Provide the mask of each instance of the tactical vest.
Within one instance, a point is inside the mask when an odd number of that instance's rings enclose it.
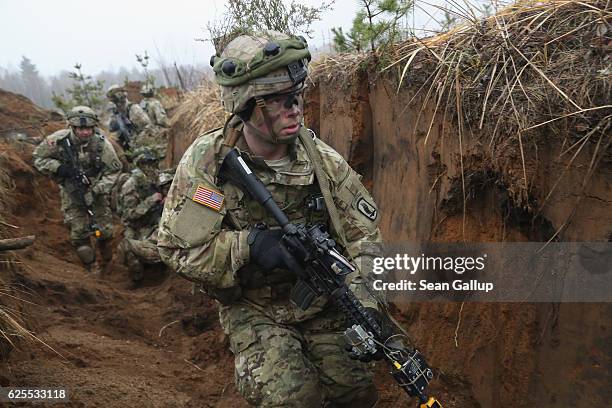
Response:
[[[95,179],[103,168],[102,157],[103,153],[105,137],[99,133],[94,133],[88,143],[78,145],[75,143],[72,144],[72,150],[76,157],[81,168],[88,178]],[[66,137],[73,137],[72,132]],[[65,155],[63,151],[60,154]],[[66,157],[65,160],[69,160]]]
[[[285,213],[292,223],[307,224],[320,223],[324,225],[328,225],[329,217],[321,198],[321,192],[315,176],[313,164],[307,156],[302,145],[295,147],[301,151],[296,152],[296,158],[287,170],[273,170],[260,160],[255,161],[250,158],[248,154],[242,153],[245,161],[270,192],[274,200]],[[252,199],[231,182],[226,182],[217,174],[217,186],[222,189],[225,196],[225,206],[227,213],[223,222],[226,228],[237,230],[249,230],[257,224],[263,223],[272,228],[279,228],[278,224],[265,210],[259,203]],[[254,264],[249,264],[241,269],[239,273],[243,288],[254,289],[269,286],[284,293],[282,297],[288,294],[292,284],[295,280],[293,276],[282,270],[264,271]],[[282,283],[288,283],[283,287]]]
[[[148,101],[147,102],[144,98],[140,103],[140,106],[150,118],[150,112],[148,110],[149,106]]]

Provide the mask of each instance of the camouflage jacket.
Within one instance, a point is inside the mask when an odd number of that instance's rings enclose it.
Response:
[[[169,121],[167,117],[166,112],[161,103],[158,99],[152,97],[142,98],[144,99],[140,102],[140,106],[144,112],[145,111],[154,125],[166,128],[169,127]]]
[[[123,223],[126,227],[135,230],[157,228],[162,208],[159,201],[155,201],[154,196],[158,191],[156,180],[152,180],[139,168],[132,170],[130,175],[121,188],[118,200],[117,209]]]
[[[122,110],[114,104],[111,105],[111,110],[110,121],[108,125],[109,129],[116,129],[118,126],[114,115],[114,111],[123,111],[123,113],[127,115],[128,119],[132,122],[135,127],[136,132],[139,133],[152,127],[151,121],[148,116],[145,112],[138,104],[127,101],[126,103],[126,107]]]
[[[74,151],[81,169],[91,182],[91,192],[95,195],[101,195],[110,194],[120,172],[122,166],[112,145],[96,127],[95,134],[85,143],[80,143],[70,129],[60,130],[46,137],[35,149],[33,155],[35,167],[44,174],[55,176],[58,169],[62,163],[68,163],[67,155],[60,141],[69,137],[74,147]],[[76,190],[75,184],[70,180],[58,179],[61,189],[69,195]]]
[[[264,222],[272,228],[278,225],[257,202],[247,196],[231,182],[220,183],[217,174],[227,148],[223,144],[222,130],[217,130],[202,136],[195,141],[182,157],[167,199],[160,224],[158,246],[162,259],[185,278],[201,283],[207,292],[226,304],[240,297],[268,308],[270,314],[287,322],[300,321],[322,309],[328,299],[319,299],[307,312],[302,312],[288,302],[290,289],[295,278],[285,270],[264,271],[249,262],[250,253],[247,238],[250,230],[257,222]],[[347,277],[350,286],[366,305],[376,307],[376,302],[366,289],[365,284],[371,277],[361,275],[360,270],[368,270],[365,264],[378,254],[381,240],[376,207],[370,195],[360,181],[360,177],[337,152],[317,138],[316,146],[321,156],[325,172],[328,176],[333,198],[341,214],[347,243],[346,254],[361,268],[352,276]],[[270,191],[275,201],[293,223],[329,222],[327,211],[312,211],[307,204],[312,197],[321,194],[315,179],[314,168],[299,138],[290,148],[291,167],[283,171],[272,170],[261,158],[251,156],[242,137],[237,146],[248,165]],[[197,191],[215,191],[223,202],[220,209],[197,203]],[[357,209],[359,199],[366,199],[375,211],[375,217],[367,216]],[[311,137],[306,128],[301,130]]]

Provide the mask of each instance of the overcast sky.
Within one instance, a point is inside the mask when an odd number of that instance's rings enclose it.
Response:
[[[161,53],[166,62],[184,64],[207,63],[214,50],[209,42],[194,41],[207,36],[206,23],[219,17],[224,11],[223,0],[167,0],[163,1],[141,0],[107,0],[95,2],[80,0],[0,0],[0,67],[11,67],[16,70],[23,54],[31,59],[43,75],[54,75],[63,70],[70,70],[76,61],[82,63],[84,73],[95,74],[102,70],[136,66],[135,54],[142,54],[146,49],[153,60],[151,67],[156,68],[155,62]],[[358,0],[336,0],[333,10],[324,14],[323,20],[314,25],[314,38],[309,43],[320,45],[329,40],[329,27],[341,26],[348,30],[359,5]],[[415,18],[416,26],[435,25],[427,15],[421,12]],[[316,0],[304,0],[305,4],[321,4]],[[428,0],[429,3],[444,4],[444,0]]]

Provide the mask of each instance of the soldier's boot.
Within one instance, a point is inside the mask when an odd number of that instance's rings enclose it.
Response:
[[[92,275],[96,276],[100,276],[100,270],[98,265],[95,261],[96,259],[94,250],[91,246],[86,244],[82,244],[77,247],[76,250],[77,255],[86,268]]]

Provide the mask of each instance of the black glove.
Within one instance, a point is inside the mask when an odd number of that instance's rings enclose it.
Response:
[[[119,126],[118,122],[114,119],[112,119],[109,123],[109,131],[111,132],[115,132],[119,130]]]
[[[63,163],[58,168],[56,172],[57,176],[61,178],[66,179],[75,177],[76,173],[74,168],[71,166],[67,164]]]
[[[285,261],[286,255],[282,248],[280,243],[283,233],[281,229],[267,229],[262,226],[257,226],[251,229],[248,238],[248,242],[250,249],[250,260],[265,269],[272,269],[282,267],[286,268],[287,265]]]

